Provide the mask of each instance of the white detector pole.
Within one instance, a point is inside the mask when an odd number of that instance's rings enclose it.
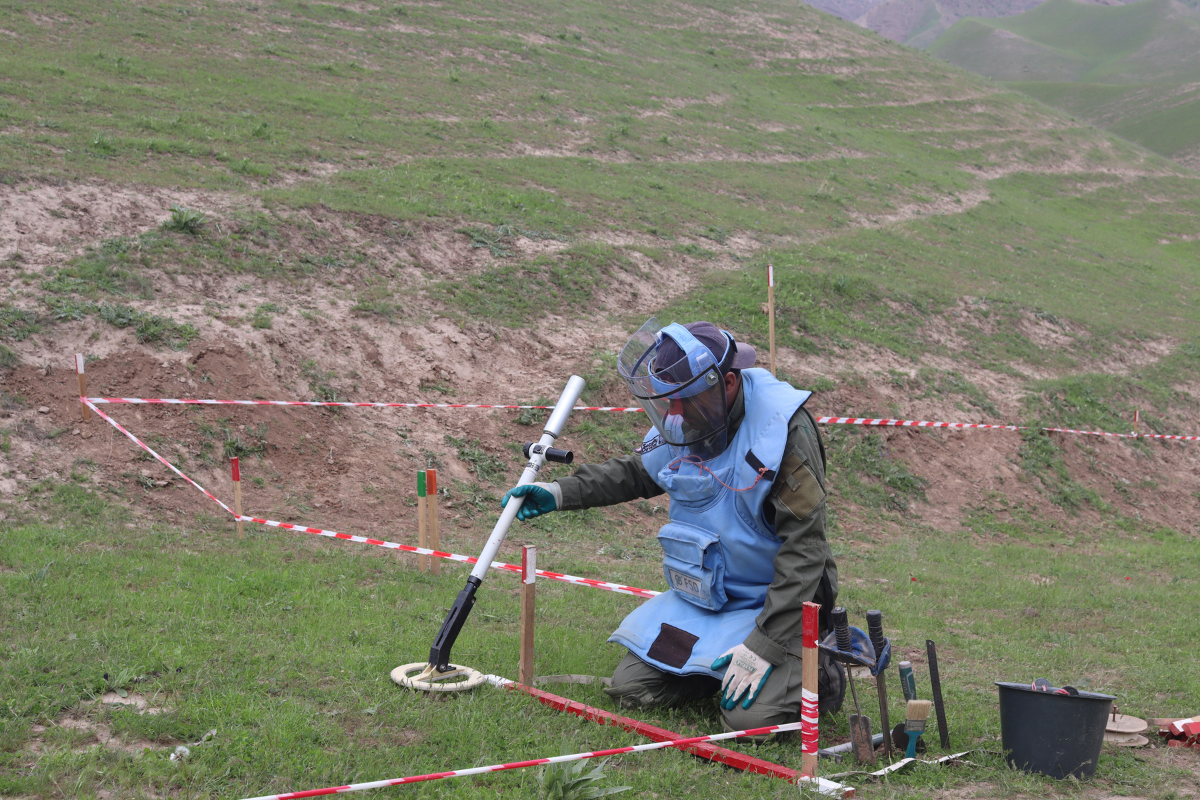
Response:
[[[454,669],[449,662],[451,649],[475,601],[475,594],[504,540],[509,529],[524,501],[525,497],[512,497],[504,508],[464,588],[460,592],[448,614],[431,648],[428,672],[445,673]],[[534,482],[545,463],[555,441],[561,433],[567,418],[580,397],[585,384],[581,377],[573,375],[568,381],[547,422],[539,442],[529,447],[527,453],[529,460],[517,484],[524,485]]]

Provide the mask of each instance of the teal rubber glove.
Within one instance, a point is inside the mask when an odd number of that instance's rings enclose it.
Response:
[[[754,702],[773,669],[771,664],[740,643],[715,660],[709,668],[715,671],[726,670],[722,683],[722,696],[721,707],[731,711],[743,697],[742,708],[747,710]]]
[[[561,488],[555,483],[536,482],[515,487],[506,492],[501,501],[502,507],[506,506],[510,497],[525,497],[524,502],[517,515],[518,520],[523,521],[555,511],[561,506],[562,500]]]

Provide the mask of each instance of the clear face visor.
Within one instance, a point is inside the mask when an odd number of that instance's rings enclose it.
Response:
[[[618,357],[618,370],[664,440],[681,455],[693,455],[705,460],[718,456],[727,447],[727,416],[726,391],[720,362],[681,325],[664,326],[653,316],[632,336]],[[659,350],[668,339],[672,340],[684,354],[669,365],[660,363]],[[720,356],[723,362],[728,354],[728,350]]]

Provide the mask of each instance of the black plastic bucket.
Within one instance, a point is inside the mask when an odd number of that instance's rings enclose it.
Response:
[[[1068,777],[1089,778],[1094,774],[1102,747],[1107,720],[1114,696],[1080,691],[1077,696],[1034,691],[1029,684],[995,682],[998,687],[1002,743],[1008,763],[1026,772],[1043,774],[1058,779]]]

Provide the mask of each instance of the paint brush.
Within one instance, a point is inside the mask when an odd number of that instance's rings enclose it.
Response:
[[[926,723],[932,707],[932,701],[924,700],[911,700],[907,702],[906,713],[905,731],[908,736],[908,742],[906,754],[906,758],[915,758],[917,741],[926,729]]]

